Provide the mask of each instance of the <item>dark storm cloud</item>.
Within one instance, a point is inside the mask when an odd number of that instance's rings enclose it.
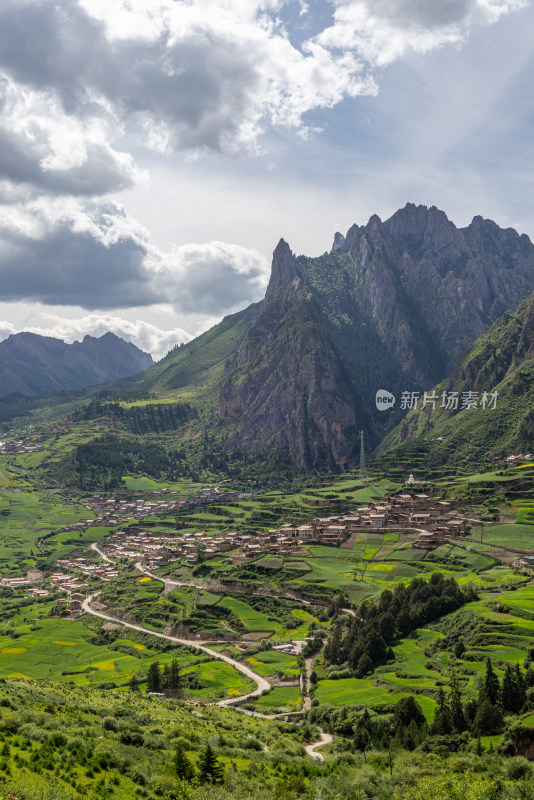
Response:
[[[134,175],[130,158],[121,161],[112,149],[103,143],[91,142],[86,143],[86,160],[81,164],[65,169],[43,169],[39,152],[21,141],[20,137],[0,127],[0,174],[2,178],[15,184],[29,184],[46,193],[85,196],[101,195],[129,188],[134,185]]]
[[[240,246],[217,242],[184,245],[164,254],[143,238],[146,234],[116,206],[92,208],[92,217],[75,209],[59,210],[59,217],[54,221],[41,209],[0,226],[0,282],[2,286],[2,301],[33,301],[53,305],[75,305],[91,310],[169,303],[181,313],[217,315],[262,297],[266,282],[267,262],[258,252]]]
[[[0,277],[3,301],[31,300],[54,305],[79,305],[87,309],[112,308],[151,304],[161,299],[151,287],[143,264],[146,253],[142,246],[131,239],[125,238],[107,246],[93,237],[89,232],[76,232],[69,223],[59,223],[52,231],[37,239],[3,231],[0,240]]]

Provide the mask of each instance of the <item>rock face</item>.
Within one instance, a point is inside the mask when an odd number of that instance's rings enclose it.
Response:
[[[0,397],[17,392],[28,395],[82,388],[88,386],[130,376],[147,368],[154,363],[151,356],[130,343],[109,332],[98,338],[85,336],[82,342],[67,344],[61,340],[26,332],[22,332],[10,336],[0,343]]]
[[[366,431],[368,446],[374,447],[401,417],[399,412],[378,413],[375,404],[376,390],[384,388],[393,392],[426,390],[445,377],[465,350],[505,311],[511,311],[534,290],[534,246],[528,237],[477,216],[465,229],[458,229],[440,209],[409,204],[384,223],[374,215],[365,226],[352,225],[345,237],[336,232],[332,251],[318,258],[295,257],[282,239],[273,254],[271,278],[261,315],[248,332],[222,383],[218,416],[228,431],[232,446],[267,451],[287,447],[297,465],[307,468],[333,460],[342,467],[355,462],[359,430]]]
[[[341,366],[330,342],[323,317],[316,299],[306,288],[296,272],[295,259],[286,243],[282,241],[274,252],[272,277],[268,289],[262,314],[249,331],[234,363],[231,373],[223,383],[220,394],[219,413],[221,419],[237,423],[239,429],[229,442],[241,448],[267,451],[288,448],[296,464],[303,470],[317,464],[350,464],[353,458],[355,416],[348,389],[343,380]]]
[[[519,235],[514,229],[501,229],[493,222],[477,216],[467,228],[459,229],[437,208],[409,204],[384,223],[375,215],[365,227],[352,226],[345,238],[336,233],[332,252],[347,253],[353,264],[361,304],[369,310],[381,339],[390,343],[404,368],[418,381],[426,382],[445,375],[470,344],[506,311],[512,311],[534,289],[534,247],[527,235]]]

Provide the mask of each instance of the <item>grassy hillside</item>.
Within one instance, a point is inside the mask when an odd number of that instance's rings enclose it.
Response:
[[[532,333],[534,329],[534,295],[520,306],[516,313],[503,316],[472,346],[448,379],[440,383],[427,394],[437,397],[436,403],[428,402],[423,409],[423,395],[419,398],[418,407],[411,410],[404,419],[383,441],[376,452],[381,455],[410,442],[425,449],[426,463],[433,467],[443,464],[471,470],[490,461],[492,456],[531,451],[534,431],[534,354]],[[447,399],[455,392],[459,401],[457,408],[442,407],[444,392]],[[468,392],[473,392],[477,407],[461,408]],[[496,393],[495,403],[490,399]]]

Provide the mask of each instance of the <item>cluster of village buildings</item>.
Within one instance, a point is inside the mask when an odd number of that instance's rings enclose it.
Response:
[[[514,467],[534,460],[534,454],[515,454],[517,455],[501,456],[493,456],[492,462],[498,464],[502,464],[509,467]]]
[[[0,455],[6,455],[10,454],[14,455],[38,452],[43,450],[43,446],[34,438],[25,438],[23,439],[11,439],[0,441]]]
[[[416,546],[429,547],[448,538],[464,535],[468,525],[464,519],[454,519],[452,515],[452,503],[422,495],[403,494],[378,504],[371,503],[345,515],[315,518],[306,524],[299,525],[288,523],[257,535],[232,532],[213,535],[202,532],[188,532],[170,535],[157,534],[146,531],[116,530],[100,546],[109,558],[139,561],[152,569],[180,559],[193,565],[202,557],[209,558],[219,553],[228,553],[227,558],[235,563],[245,562],[261,554],[282,555],[297,552],[304,544],[314,543],[330,546],[338,546],[354,532],[390,529],[407,529],[418,534]],[[111,568],[102,565],[98,570],[93,567],[92,574],[105,579]]]
[[[145,497],[132,501],[112,499],[106,499],[101,495],[95,495],[87,506],[99,515],[95,518],[87,519],[71,526],[66,530],[84,530],[90,527],[119,525],[135,519],[142,519],[155,514],[168,514],[192,507],[209,503],[242,499],[248,495],[225,491],[215,488],[204,488],[188,500],[168,499],[149,500]],[[178,495],[177,490],[153,490],[150,495]]]
[[[467,520],[454,517],[453,503],[423,494],[401,494],[377,503],[372,503],[340,516],[318,517],[302,525],[287,523],[257,535],[234,532],[211,534],[203,532],[181,532],[165,534],[134,529],[113,531],[98,547],[99,559],[80,556],[60,559],[56,563],[56,571],[49,577],[52,590],[64,590],[69,596],[63,601],[74,615],[81,611],[82,591],[85,586],[84,578],[97,578],[103,581],[112,580],[120,575],[117,563],[123,560],[141,562],[146,568],[154,569],[179,560],[191,565],[220,553],[233,563],[245,563],[262,554],[277,556],[299,552],[304,544],[315,543],[330,546],[339,546],[354,533],[361,531],[405,530],[418,535],[414,547],[430,548],[441,542],[464,535],[468,525]],[[35,586],[43,581],[41,570],[29,570],[25,578],[4,578],[1,585],[13,588],[27,586],[31,595],[44,598],[49,591]],[[102,500],[103,504],[124,509],[123,514],[133,510],[136,519],[140,511],[163,512],[174,503],[140,501],[129,503]]]

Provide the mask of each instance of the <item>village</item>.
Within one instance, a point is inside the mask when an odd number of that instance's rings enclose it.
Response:
[[[430,548],[450,538],[457,538],[467,533],[468,521],[454,516],[452,503],[420,494],[401,494],[387,499],[380,503],[371,503],[339,516],[318,517],[305,524],[284,523],[278,528],[269,530],[259,535],[240,532],[212,534],[200,531],[159,533],[136,528],[113,531],[93,549],[101,559],[95,559],[93,554],[59,559],[55,566],[63,572],[55,572],[49,577],[53,586],[71,592],[80,590],[83,585],[68,572],[108,582],[119,576],[118,563],[139,562],[146,568],[153,570],[178,561],[190,566],[220,554],[225,554],[228,561],[234,564],[246,563],[260,555],[281,556],[300,552],[305,545],[311,544],[338,547],[354,533],[364,531],[402,530],[418,534],[413,547]],[[136,519],[146,513],[167,513],[173,502],[149,502],[142,500],[132,503],[102,500],[104,507],[121,509],[120,516],[133,511],[131,518]],[[21,578],[5,578],[2,584],[14,586],[29,582]]]

